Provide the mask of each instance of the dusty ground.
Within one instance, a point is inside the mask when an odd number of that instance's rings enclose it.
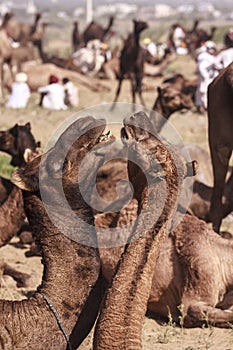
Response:
[[[183,329],[176,327],[172,322],[164,323],[160,321],[145,317],[143,328],[143,350],[161,349],[186,350],[213,349],[228,350],[233,349],[233,328],[228,330],[209,327],[193,329]],[[59,126],[62,122],[81,109],[112,101],[115,92],[116,82],[103,82],[110,87],[111,91],[108,93],[95,93],[82,86],[78,86],[80,97],[80,104],[78,108],[72,110],[57,112],[45,111],[36,105],[39,98],[37,94],[32,94],[28,107],[21,111],[8,110],[0,106],[0,129],[4,129],[11,126],[15,123],[24,123],[30,121],[32,125],[32,130],[37,140],[41,140],[43,148],[49,138]],[[33,291],[40,282],[42,270],[39,257],[26,258],[24,254],[28,247],[18,247],[16,237],[12,242],[1,249],[1,253],[0,257],[20,270],[31,274],[30,286],[26,289],[17,289],[14,283],[1,279],[0,296],[6,299],[18,299],[25,298],[28,291]],[[190,112],[186,112],[173,115],[171,121],[182,137],[185,143],[192,142],[197,143],[207,149],[207,119],[206,115],[200,115]],[[166,75],[169,75],[175,72],[181,72],[193,78],[195,71],[194,62],[187,57],[180,57],[167,68]],[[154,88],[154,91],[144,93],[145,100],[148,107],[153,105],[156,95],[156,86],[158,86],[161,80],[156,78],[146,78],[145,83],[149,86]],[[125,81],[119,101],[124,102],[131,102],[129,83]],[[80,348],[82,350],[92,350],[91,335],[85,341]],[[232,228],[232,218],[230,217],[225,221],[228,229]]]

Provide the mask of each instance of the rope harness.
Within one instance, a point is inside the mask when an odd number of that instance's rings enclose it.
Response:
[[[53,306],[49,300],[46,295],[40,292],[38,292],[42,297],[45,301],[47,305],[48,305],[54,316],[60,329],[64,336],[66,340],[67,344],[69,350],[73,350],[72,346],[70,342],[70,339],[65,330],[60,320],[56,310]]]

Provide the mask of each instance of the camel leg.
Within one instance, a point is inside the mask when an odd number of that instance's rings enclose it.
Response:
[[[188,327],[199,326],[205,323],[210,323],[215,325],[219,327],[229,327],[229,323],[233,322],[233,310],[229,308],[224,310],[209,306],[207,303],[203,302],[195,302],[190,305],[187,311],[187,315],[185,318],[185,326]]]
[[[210,220],[213,224],[213,229],[217,232],[219,232],[222,219],[223,215],[222,196],[224,191],[225,181],[228,168],[229,160],[232,152],[228,145],[210,145],[211,156],[213,168],[214,182],[213,192],[211,201],[211,205],[209,217]]]
[[[137,91],[139,95],[140,100],[142,105],[145,106],[145,102],[143,97],[142,94],[142,76],[141,76],[138,74],[136,74],[136,83]]]
[[[130,76],[131,88],[132,100],[133,106],[135,105],[136,101],[136,85],[135,78],[133,73],[131,73]]]
[[[117,102],[121,89],[122,82],[124,78],[123,79],[123,75],[120,75],[119,77],[119,81],[118,86],[114,100],[111,107],[111,110],[113,110],[115,106],[116,101]]]
[[[13,83],[15,79],[15,76],[13,72],[13,66],[11,61],[9,61],[8,66],[9,68],[12,81]]]
[[[4,75],[3,62],[1,62],[1,92],[0,97],[1,99],[4,98]]]
[[[11,276],[17,283],[17,287],[27,287],[28,285],[28,280],[30,279],[30,275],[16,270],[6,263],[2,262],[0,265],[0,267],[3,272],[3,274]]]

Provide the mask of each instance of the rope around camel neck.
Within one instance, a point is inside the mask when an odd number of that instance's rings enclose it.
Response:
[[[66,340],[69,350],[73,350],[72,345],[71,345],[69,337],[66,332],[60,320],[56,310],[53,306],[49,300],[46,295],[41,292],[38,292],[46,302],[53,314],[56,320],[58,325]]]

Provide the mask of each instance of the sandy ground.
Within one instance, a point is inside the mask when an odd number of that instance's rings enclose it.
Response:
[[[200,349],[227,350],[233,349],[233,327],[229,329],[220,329],[209,326],[208,327],[193,329],[182,329],[174,325],[172,321],[165,323],[149,317],[145,317],[143,328],[143,350],[163,349],[184,350],[196,350]],[[32,130],[37,140],[41,140],[43,148],[54,132],[66,119],[82,109],[112,101],[115,92],[116,82],[103,82],[110,87],[111,91],[108,93],[97,93],[91,92],[87,87],[79,86],[80,104],[78,108],[72,110],[57,112],[47,111],[42,109],[36,105],[39,98],[37,94],[32,94],[28,107],[21,111],[8,110],[0,106],[0,130],[11,126],[17,123],[24,123],[30,121],[32,126]],[[19,247],[17,243],[19,239],[15,238],[6,246],[1,248],[0,258],[5,260],[10,264],[20,270],[29,273],[31,276],[29,287],[25,289],[16,287],[14,282],[1,280],[0,294],[1,298],[13,300],[25,298],[28,292],[34,291],[41,281],[42,267],[39,257],[26,258],[25,253],[29,247]],[[188,111],[190,112],[177,113],[171,117],[171,122],[182,136],[184,143],[192,142],[197,143],[207,149],[207,119],[206,115],[199,115]],[[169,75],[175,72],[181,72],[192,77],[195,70],[194,62],[187,58],[180,57],[167,68],[166,75]],[[153,91],[145,92],[144,95],[147,106],[152,106],[156,96],[156,88],[160,83],[162,79],[154,78],[146,78],[144,82],[155,90]],[[129,83],[125,81],[119,101],[124,102],[131,102]],[[92,350],[91,334],[80,347],[81,350]],[[232,216],[225,221],[228,229],[232,228]]]

